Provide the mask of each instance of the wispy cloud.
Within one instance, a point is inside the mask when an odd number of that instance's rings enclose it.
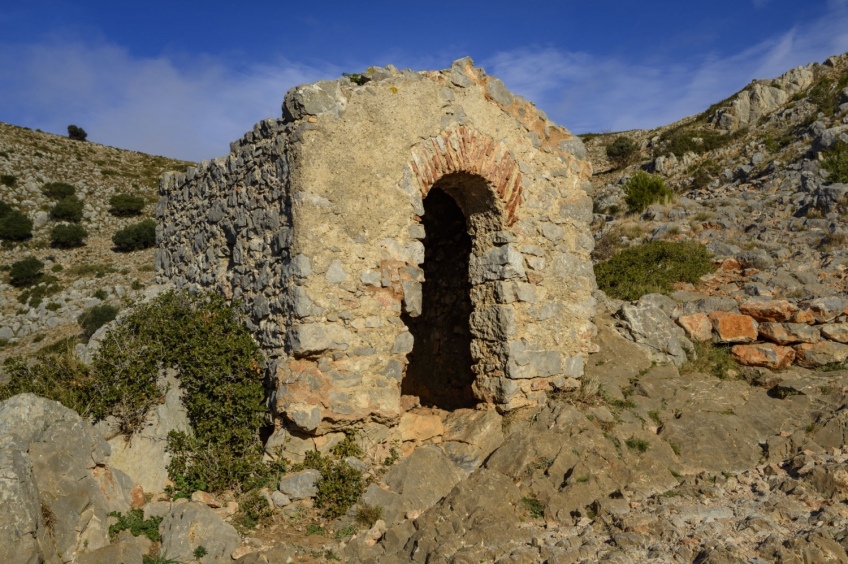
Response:
[[[616,58],[602,57],[550,48],[528,48],[499,53],[481,62],[489,72],[498,76],[514,91],[532,100],[549,113],[550,117],[577,132],[621,130],[656,127],[699,112],[741,88],[752,79],[775,77],[795,66],[823,60],[828,56],[848,51],[848,7],[845,0],[832,0],[826,16],[809,24],[795,27],[738,53],[723,57],[708,54],[689,64],[641,64]]]
[[[3,111],[13,115],[0,116],[2,120],[63,134],[68,124],[74,123],[86,129],[90,140],[124,148],[194,160],[224,155],[228,152],[228,142],[237,139],[258,120],[280,115],[283,96],[291,86],[340,74],[332,65],[310,66],[282,59],[272,64],[254,65],[239,69],[219,59],[208,57],[178,63],[168,58],[139,58],[114,45],[93,45],[58,42],[32,46],[0,46],[0,90],[4,91]]]

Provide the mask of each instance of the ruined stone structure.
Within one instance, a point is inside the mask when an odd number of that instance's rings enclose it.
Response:
[[[285,97],[282,119],[266,119],[232,145],[230,155],[162,179],[156,266],[160,279],[174,281],[178,287],[216,291],[241,302],[248,311],[250,328],[269,359],[268,371],[275,389],[271,406],[284,425],[301,433],[322,434],[353,422],[395,423],[402,410],[401,395],[419,396],[421,403],[451,409],[486,402],[504,411],[543,400],[546,389],[576,385],[594,334],[594,277],[590,259],[592,203],[582,188],[591,172],[581,141],[551,121],[530,103],[511,94],[501,82],[463,58],[444,71],[418,72],[371,68],[367,74],[293,88]]]

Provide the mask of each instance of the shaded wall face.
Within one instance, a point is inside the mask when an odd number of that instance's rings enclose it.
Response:
[[[415,317],[404,313],[403,319],[414,339],[413,351],[408,355],[408,366],[402,382],[401,394],[418,396],[423,404],[449,409],[472,406],[476,401],[472,388],[475,376],[472,370],[471,339],[469,320],[472,311],[471,286],[469,279],[469,258],[473,249],[464,214],[452,197],[442,189],[434,187],[424,200],[424,214],[422,221],[425,230],[422,296],[421,314]]]

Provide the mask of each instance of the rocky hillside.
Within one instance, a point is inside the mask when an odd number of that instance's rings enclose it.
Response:
[[[621,247],[651,240],[675,240],[692,239],[702,242],[719,258],[736,258],[744,272],[735,280],[715,289],[713,293],[734,297],[747,296],[809,298],[845,291],[844,275],[848,262],[846,222],[848,185],[833,181],[823,164],[830,151],[844,150],[848,138],[848,54],[829,58],[825,63],[796,68],[773,80],[757,80],[726,101],[718,103],[701,114],[654,130],[583,136],[596,172],[591,184],[595,207],[596,259],[607,258]],[[641,168],[661,176],[676,195],[668,202],[651,206],[639,214],[626,214],[625,189],[628,178]],[[635,142],[635,151],[621,162],[610,161],[606,148],[621,136]]]
[[[133,300],[153,279],[153,252],[151,248],[129,252],[118,252],[112,240],[116,232],[145,219],[154,217],[159,177],[165,170],[184,170],[189,163],[80,141],[0,123],[0,200],[28,217],[33,223],[32,236],[22,241],[3,241],[0,247],[0,267],[6,271],[15,263],[31,256],[44,263],[42,278],[35,286],[10,286],[7,273],[0,280],[0,359],[10,355],[33,351],[62,339],[78,335],[81,331],[76,319],[86,310],[104,303],[118,307]],[[62,248],[51,245],[51,232],[60,221],[52,220],[50,212],[58,201],[43,192],[47,183],[65,183],[74,187],[77,196],[83,203],[81,224],[88,234],[81,247]],[[121,193],[141,197],[145,205],[139,214],[121,217],[110,214],[110,198]]]

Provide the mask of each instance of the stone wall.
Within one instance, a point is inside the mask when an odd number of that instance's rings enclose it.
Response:
[[[304,433],[321,434],[362,420],[393,424],[402,412],[401,392],[418,396],[423,403],[449,408],[487,401],[502,411],[541,401],[552,387],[575,386],[582,373],[583,357],[592,347],[595,282],[590,259],[592,203],[582,188],[591,173],[581,142],[526,101],[509,93],[501,82],[463,58],[446,71],[416,72],[372,68],[356,83],[347,78],[297,87],[285,96],[282,120],[265,120],[232,147],[230,156],[201,164],[200,169],[162,179],[156,272],[181,287],[212,290],[241,301],[249,312],[251,327],[269,359],[268,370],[274,389],[271,405],[283,424]],[[458,251],[463,229],[470,240]],[[453,229],[452,235],[426,232]],[[453,296],[459,287],[468,296]]]

